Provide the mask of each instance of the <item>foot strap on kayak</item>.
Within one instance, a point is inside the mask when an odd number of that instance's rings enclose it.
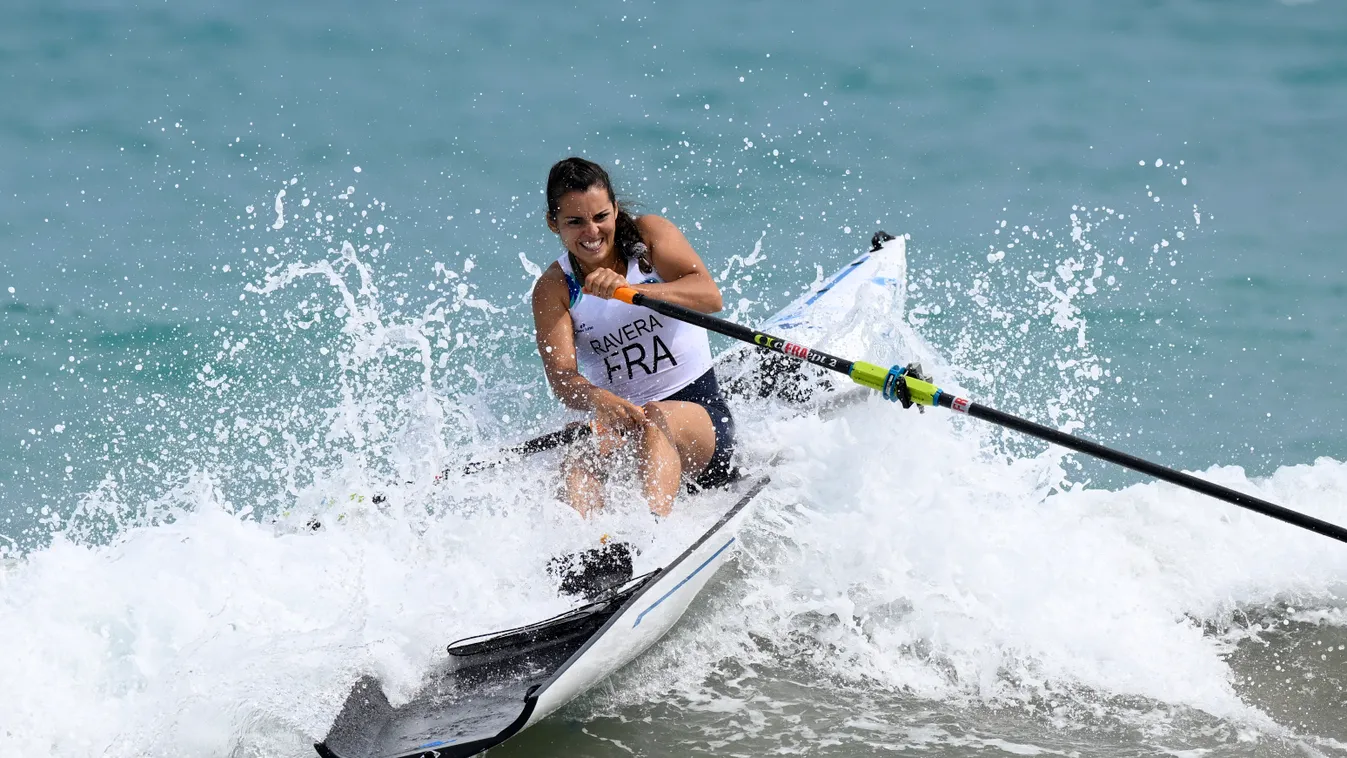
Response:
[[[609,590],[625,583],[633,577],[632,547],[629,543],[610,539],[606,533],[601,539],[600,547],[588,549],[578,553],[552,558],[548,564],[547,571],[558,583],[558,590],[561,595],[579,596],[591,601]]]

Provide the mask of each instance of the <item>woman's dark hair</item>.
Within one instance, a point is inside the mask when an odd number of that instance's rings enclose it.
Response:
[[[654,272],[649,249],[642,238],[634,219],[615,195],[609,175],[600,165],[579,157],[569,157],[554,164],[549,173],[546,189],[548,216],[555,224],[559,210],[560,198],[572,191],[585,192],[596,186],[602,187],[606,192],[610,201],[617,207],[614,244],[618,254],[624,261],[636,258],[642,273],[649,274]],[[581,268],[571,254],[571,265],[577,276],[581,275]]]

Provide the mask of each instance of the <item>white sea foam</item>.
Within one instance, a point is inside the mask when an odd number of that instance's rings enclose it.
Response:
[[[657,530],[636,501],[620,501],[600,522],[583,523],[554,497],[554,460],[539,459],[433,485],[435,463],[464,456],[444,443],[443,426],[475,433],[473,397],[441,397],[432,378],[445,302],[410,320],[385,313],[373,273],[349,244],[324,261],[282,265],[249,293],[260,298],[315,282],[335,293],[343,311],[340,389],[319,442],[302,442],[282,426],[270,430],[292,507],[268,521],[227,497],[209,459],[153,503],[127,503],[112,480],[89,496],[52,544],[0,569],[0,755],[303,755],[326,730],[353,680],[364,672],[381,676],[395,702],[411,695],[422,675],[452,639],[542,618],[565,608],[544,579],[548,556],[591,543],[597,531],[621,531],[641,545],[640,570],[671,558],[724,504],[691,502]],[[1347,550],[1330,541],[1160,483],[1110,492],[1064,488],[1060,451],[1009,456],[986,425],[942,411],[921,414],[873,399],[834,418],[791,417],[773,405],[740,404],[743,448],[754,461],[787,452],[757,509],[739,562],[684,627],[628,672],[606,697],[617,705],[675,691],[692,707],[739,713],[760,726],[784,711],[784,699],[705,685],[729,662],[748,668],[807,664],[808,675],[953,707],[1016,707],[1047,724],[1080,724],[1104,715],[1161,734],[1165,717],[1136,701],[1196,709],[1255,733],[1277,734],[1283,728],[1240,696],[1227,657],[1233,638],[1222,634],[1240,610],[1292,599],[1320,623],[1341,623],[1333,598],[1347,586]],[[903,288],[877,283],[815,332],[819,345],[878,361],[920,357],[939,377],[956,375],[903,319]],[[1211,468],[1204,476],[1340,523],[1347,522],[1347,465],[1322,458],[1253,482],[1235,468]],[[826,740],[871,733],[869,745],[958,744],[1033,752],[1032,746],[911,726],[903,743],[883,734],[883,719],[857,713]],[[408,363],[415,380],[395,398],[381,396],[380,360]],[[384,488],[388,502],[372,503],[378,473],[366,463],[371,438],[402,486]],[[1067,307],[1057,328],[1077,337],[1079,312]],[[401,409],[398,428],[388,428],[387,402]],[[305,445],[350,451],[322,458]]]

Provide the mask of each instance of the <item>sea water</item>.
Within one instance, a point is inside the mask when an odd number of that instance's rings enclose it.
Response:
[[[563,423],[534,354],[527,293],[559,247],[541,219],[546,167],[572,153],[605,163],[626,198],[679,224],[722,285],[728,317],[756,324],[854,256],[877,227],[908,235],[906,300],[827,327],[850,357],[897,363],[921,356],[941,381],[988,403],[1335,522],[1347,523],[1344,361],[1347,19],[1335,3],[1192,3],[1159,7],[1060,4],[814,5],[623,2],[586,6],[521,2],[496,7],[15,3],[0,26],[0,399],[0,756],[309,755],[359,674],[380,675],[394,698],[407,698],[449,641],[564,609],[541,580],[547,557],[611,526],[645,535],[652,566],[662,557],[639,502],[616,491],[609,524],[580,524],[554,496],[555,460],[545,457],[466,478],[461,463]],[[742,539],[744,548],[675,632],[641,661],[498,752],[609,755],[758,754],[1339,754],[1345,747],[1347,546],[940,411],[917,414],[875,400],[826,421],[750,400],[736,404],[746,455],[785,457]],[[694,534],[700,514],[691,502],[664,534]]]

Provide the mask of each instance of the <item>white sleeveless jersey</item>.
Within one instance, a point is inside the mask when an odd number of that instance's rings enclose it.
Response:
[[[615,299],[609,300],[581,293],[582,282],[578,281],[570,264],[569,254],[557,259],[567,282],[578,369],[588,381],[637,405],[665,398],[690,384],[712,367],[712,361],[707,334],[704,330]],[[627,281],[632,285],[663,282],[657,273],[643,274],[636,258],[628,260]]]

